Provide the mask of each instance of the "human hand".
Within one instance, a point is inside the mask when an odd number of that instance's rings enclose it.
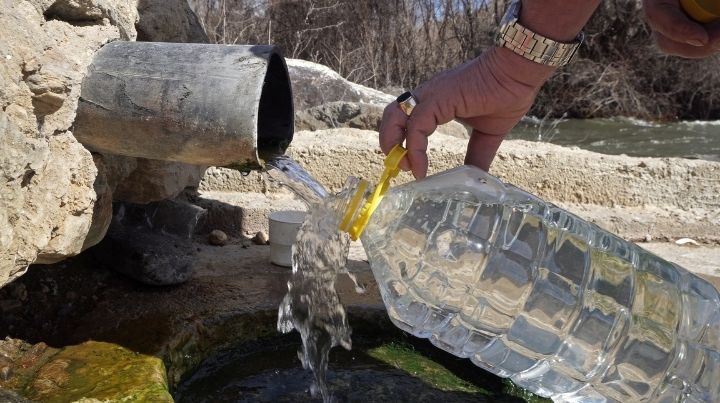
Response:
[[[701,24],[693,20],[682,10],[679,0],[643,0],[643,5],[647,21],[651,28],[657,44],[662,51],[668,54],[689,58],[703,58],[720,52],[720,23]]]
[[[503,48],[491,48],[472,61],[439,74],[412,91],[418,102],[408,118],[394,101],[386,107],[380,129],[380,147],[386,155],[395,145],[405,143],[408,153],[400,168],[411,171],[417,179],[426,177],[428,167],[427,150],[428,138],[438,126],[457,117],[474,128],[468,145],[465,163],[487,170],[496,152],[505,136],[529,110],[541,86],[555,69],[532,62]]]

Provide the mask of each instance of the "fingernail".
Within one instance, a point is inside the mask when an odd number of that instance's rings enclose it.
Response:
[[[692,46],[699,47],[700,47],[704,46],[702,42],[696,39],[689,39],[691,40],[687,40],[686,43]]]

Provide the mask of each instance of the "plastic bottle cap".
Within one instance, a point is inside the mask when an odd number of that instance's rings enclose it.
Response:
[[[384,162],[385,168],[380,180],[373,193],[361,210],[354,222],[351,220],[357,210],[368,185],[367,181],[361,181],[356,192],[350,202],[340,225],[340,229],[349,233],[352,240],[357,240],[365,228],[370,218],[384,196],[389,186],[391,179],[397,176],[400,170],[399,165],[408,150],[397,144],[387,156]]]
[[[695,20],[702,23],[709,23],[715,21],[720,20],[720,1],[716,0],[681,0],[681,4],[685,12]]]

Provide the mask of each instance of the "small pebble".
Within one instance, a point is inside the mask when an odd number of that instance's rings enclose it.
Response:
[[[256,233],[256,234],[252,239],[253,243],[257,245],[266,245],[269,243],[269,239],[267,234],[264,231],[260,231]]]
[[[227,243],[228,239],[228,238],[227,234],[220,230],[213,230],[209,235],[209,243],[212,245],[219,246],[223,246]]]

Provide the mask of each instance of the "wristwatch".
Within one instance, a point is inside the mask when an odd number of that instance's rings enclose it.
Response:
[[[517,22],[520,15],[521,0],[512,0],[501,22],[496,41],[497,47],[504,47],[525,58],[540,64],[556,67],[570,63],[584,39],[584,33],[580,32],[573,43],[565,43],[552,40],[530,30]]]

